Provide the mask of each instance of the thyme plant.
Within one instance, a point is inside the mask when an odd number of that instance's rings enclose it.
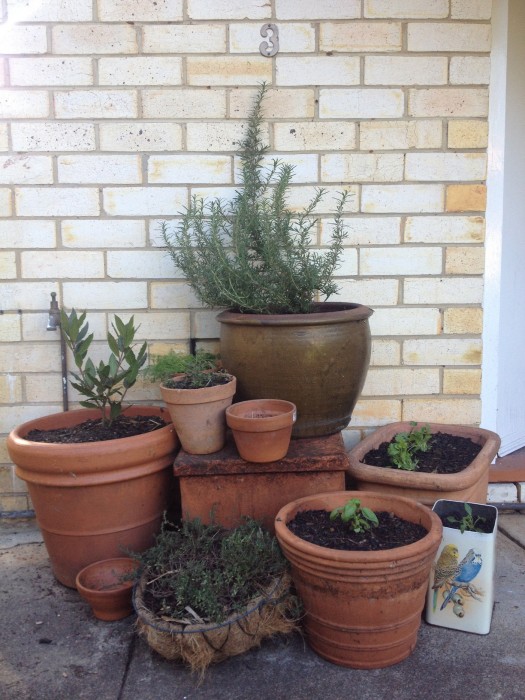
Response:
[[[210,201],[194,196],[188,208],[184,210],[180,224],[171,232],[166,222],[161,223],[162,237],[175,264],[184,274],[199,300],[208,307],[228,307],[239,312],[267,314],[284,313],[309,313],[318,296],[327,299],[339,289],[333,280],[334,271],[338,268],[346,235],[343,219],[344,205],[349,195],[347,191],[341,193],[336,205],[331,244],[327,249],[317,251],[312,248],[313,236],[317,221],[312,214],[326,193],[325,189],[317,188],[314,197],[302,211],[297,213],[288,208],[287,200],[294,167],[275,158],[268,167],[264,161],[268,147],[262,140],[262,104],[268,89],[262,82],[249,118],[245,137],[240,143],[239,157],[241,165],[242,186],[230,202],[215,198]]]

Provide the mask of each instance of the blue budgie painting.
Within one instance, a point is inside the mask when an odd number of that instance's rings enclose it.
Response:
[[[444,610],[451,602],[453,613],[459,617],[465,617],[465,601],[469,598],[480,601],[483,594],[472,582],[479,573],[482,567],[482,555],[471,548],[460,562],[457,548],[453,545],[446,545],[441,552],[434,572],[433,597],[433,608],[436,609],[440,591],[444,599],[439,610]]]

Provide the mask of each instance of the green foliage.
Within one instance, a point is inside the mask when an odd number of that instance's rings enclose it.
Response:
[[[71,372],[75,381],[71,381],[71,386],[86,398],[79,403],[85,408],[98,408],[101,412],[102,423],[110,425],[122,412],[122,403],[129,388],[135,384],[140,369],[147,360],[147,345],[145,341],[136,355],[133,349],[133,343],[136,331],[133,315],[126,324],[115,314],[112,331],[107,333],[107,341],[111,353],[107,362],[100,361],[97,367],[87,355],[93,339],[93,333],[88,335],[89,329],[85,310],[79,317],[73,308],[69,315],[61,310],[61,330],[67,346],[72,352],[78,372]]]
[[[428,425],[424,425],[418,430],[416,430],[417,422],[411,422],[412,428],[408,433],[404,432],[398,433],[388,447],[388,453],[397,468],[409,471],[413,471],[417,469],[418,461],[414,454],[418,452],[427,452],[430,448],[430,440],[432,436]]]
[[[464,503],[464,514],[460,519],[452,515],[447,516],[447,521],[453,524],[457,524],[462,534],[466,531],[479,532],[484,532],[482,525],[486,522],[486,518],[482,516],[474,516],[471,505],[468,503]]]
[[[314,197],[302,212],[294,213],[287,206],[287,197],[294,167],[275,158],[269,167],[264,166],[264,156],[268,147],[262,143],[262,103],[268,88],[264,82],[258,92],[249,120],[245,137],[240,143],[239,153],[243,186],[229,203],[216,198],[208,202],[195,196],[182,215],[181,224],[173,231],[169,231],[166,222],[161,224],[162,237],[175,264],[184,274],[199,300],[209,307],[227,307],[241,312],[270,314],[279,313],[309,313],[318,294],[326,299],[339,289],[331,277],[339,265],[346,233],[342,216],[348,192],[341,193],[336,206],[331,245],[324,251],[314,251],[311,246],[317,220],[311,215],[327,192],[319,187]]]
[[[188,619],[188,606],[207,622],[221,622],[231,613],[241,609],[277,576],[286,571],[287,565],[275,538],[255,521],[247,519],[245,523],[231,530],[227,530],[215,525],[204,525],[198,520],[183,522],[181,527],[173,529],[165,522],[154,546],[145,552],[134,556],[141,563],[141,573],[145,572],[147,580],[146,592],[148,605],[153,612],[178,620]]]
[[[357,534],[365,531],[379,524],[376,514],[371,509],[361,506],[359,499],[354,498],[349,500],[344,506],[334,509],[330,514],[330,520],[335,520],[339,518],[344,522],[349,524],[349,527]]]
[[[200,351],[195,355],[172,352],[166,355],[155,356],[148,367],[144,371],[145,377],[152,381],[158,381],[168,388],[178,388],[193,389],[222,384],[230,381],[230,375],[224,371],[217,368],[217,357],[213,354]],[[172,377],[178,374],[184,374],[183,384],[179,381],[175,382]]]

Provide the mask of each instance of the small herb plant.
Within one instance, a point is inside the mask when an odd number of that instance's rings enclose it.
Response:
[[[361,533],[370,529],[370,528],[379,524],[377,516],[371,509],[361,506],[359,499],[354,498],[349,500],[344,506],[334,509],[330,514],[330,520],[335,520],[339,518],[344,522],[349,524],[350,528],[357,534]]]
[[[194,355],[190,354],[178,353],[172,351],[166,355],[155,356],[148,367],[144,371],[144,375],[151,381],[161,382],[166,388],[177,388],[194,389],[226,383],[231,380],[231,375],[218,368],[217,357],[213,354],[199,351]],[[174,375],[184,374],[183,380],[174,381]]]
[[[126,324],[116,314],[112,326],[112,332],[107,333],[107,340],[111,353],[106,363],[101,360],[97,367],[87,355],[93,339],[93,333],[88,335],[89,329],[85,311],[79,315],[73,308],[69,315],[61,310],[61,330],[67,346],[73,353],[74,361],[78,371],[71,373],[75,381],[70,382],[73,388],[86,398],[79,403],[84,407],[100,409],[102,424],[109,426],[123,411],[122,403],[127,392],[136,382],[139,371],[147,360],[147,345],[145,341],[136,354],[133,348],[133,342],[137,329],[134,324],[134,316]]]
[[[464,514],[460,519],[454,515],[447,516],[447,521],[458,526],[460,531],[462,534],[466,531],[475,532],[485,532],[483,526],[486,522],[486,518],[481,516],[474,516],[471,505],[468,503],[464,503]]]
[[[410,471],[415,471],[418,465],[418,461],[414,454],[421,452],[427,452],[430,448],[430,440],[432,436],[430,429],[428,425],[423,425],[420,429],[416,429],[417,423],[411,422],[412,429],[408,432],[401,432],[396,435],[388,447],[388,454],[392,459],[394,465],[399,469]]]

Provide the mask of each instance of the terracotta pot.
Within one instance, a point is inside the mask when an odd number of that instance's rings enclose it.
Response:
[[[371,343],[368,319],[373,312],[367,307],[356,304],[326,302],[315,305],[315,312],[310,314],[265,315],[222,312],[217,318],[221,325],[220,338],[221,359],[225,367],[238,378],[237,400],[273,398],[286,400],[296,404],[298,417],[291,434],[295,437],[312,437],[332,434],[343,430],[349,423],[353,409],[363,387],[369,363]]]
[[[126,617],[133,613],[132,595],[134,580],[124,578],[137,569],[137,561],[131,558],[123,557],[95,562],[82,569],[76,576],[76,587],[82,598],[88,602],[92,609],[94,616],[101,620],[110,621],[118,620]]]
[[[349,474],[358,490],[373,491],[412,498],[430,507],[440,498],[485,503],[487,498],[489,466],[499,450],[500,438],[496,433],[476,427],[432,423],[428,424],[432,433],[441,432],[465,437],[482,446],[482,450],[471,464],[462,471],[455,474],[438,474],[413,472],[392,468],[377,467],[364,464],[362,460],[369,451],[376,448],[383,442],[390,442],[397,433],[409,431],[412,427],[409,422],[397,422],[382,427],[368,436],[349,452]]]
[[[433,558],[441,540],[442,526],[439,517],[427,508],[409,499],[383,496],[375,493],[342,491],[299,499],[283,507],[276,516],[275,529],[280,545],[292,568],[292,577],[305,609],[304,624],[309,644],[321,656],[331,662],[348,667],[365,669],[382,668],[399,662],[408,657],[415,647]],[[428,532],[424,538],[412,544],[389,550],[366,552],[358,552],[334,550],[309,543],[296,536],[288,529],[287,524],[300,511],[319,509],[330,511],[354,497],[376,512],[387,511],[412,522],[422,524]]]
[[[225,410],[232,402],[236,389],[236,378],[232,377],[229,383],[195,389],[167,388],[161,384],[161,391],[162,397],[168,409],[182,446],[185,451],[191,454],[209,454],[219,451],[224,446],[226,434]],[[173,381],[183,381],[183,376],[175,377]]]
[[[77,572],[94,561],[121,556],[124,548],[141,552],[150,546],[159,530],[172,488],[172,466],[178,443],[172,423],[156,431],[131,437],[90,443],[60,444],[33,442],[24,438],[30,430],[68,427],[99,416],[99,411],[86,409],[51,415],[22,424],[12,431],[7,441],[10,457],[16,465],[16,474],[26,482],[55,576],[64,585],[74,588]],[[157,407],[135,406],[127,410],[127,415],[156,415],[169,421],[167,410]]]
[[[293,425],[296,419],[297,413],[295,405],[291,402],[275,399],[261,399],[236,403],[226,409],[226,423],[231,428],[238,452],[243,459],[250,462],[265,463],[282,459],[287,454],[290,442]]]

